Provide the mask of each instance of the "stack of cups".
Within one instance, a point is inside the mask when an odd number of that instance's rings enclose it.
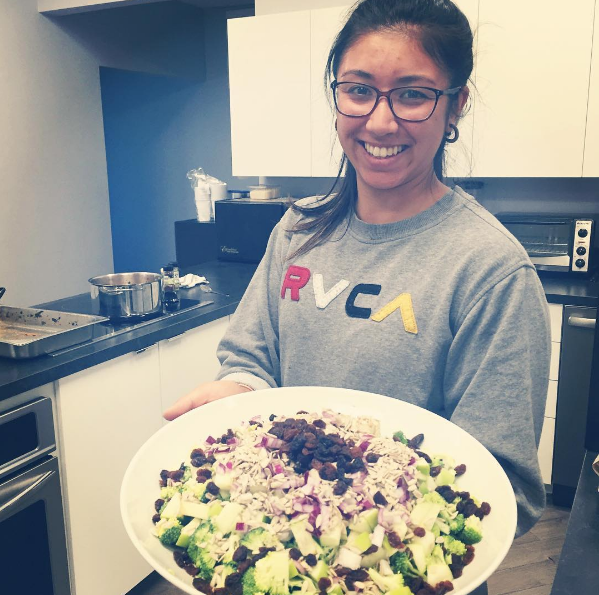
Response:
[[[209,182],[210,192],[212,204],[212,212],[214,219],[216,214],[215,205],[216,201],[228,198],[227,189],[227,184],[219,181]]]
[[[212,204],[210,192],[210,188],[208,185],[199,183],[194,189],[196,209],[197,211],[197,220],[200,222],[210,222],[212,218]]]

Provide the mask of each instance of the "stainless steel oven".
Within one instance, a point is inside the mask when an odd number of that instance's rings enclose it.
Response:
[[[45,388],[0,402],[0,592],[24,595],[70,595],[68,563],[58,461],[57,457],[53,418],[52,401],[48,394],[51,389]]]

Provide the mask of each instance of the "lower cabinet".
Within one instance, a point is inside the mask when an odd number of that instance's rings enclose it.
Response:
[[[228,316],[187,332],[173,340],[165,340],[139,352],[127,354],[58,381],[56,402],[58,445],[62,467],[61,472],[72,588],[72,595],[124,595],[149,574],[152,570],[131,544],[121,521],[119,497],[122,479],[131,459],[144,442],[163,426],[163,409],[200,383],[215,378],[219,365],[216,355],[216,348],[228,324]]]
[[[121,482],[130,461],[141,445],[161,427],[159,349],[155,345],[140,353],[131,353],[59,380],[57,400],[59,448],[70,566],[73,595],[123,595],[150,573],[151,569],[130,542],[121,520],[119,498]]]
[[[201,326],[159,343],[161,376],[160,380],[161,406],[163,411],[202,382],[213,381],[221,365],[216,356],[217,347],[228,326],[229,318],[225,317]]]

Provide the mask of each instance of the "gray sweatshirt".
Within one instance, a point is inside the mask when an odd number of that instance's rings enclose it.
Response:
[[[498,459],[511,481],[518,501],[518,536],[531,528],[544,510],[545,494],[537,457],[549,377],[550,337],[547,303],[538,276],[524,249],[489,212],[457,186],[426,211],[400,222],[379,225],[365,223],[352,214],[349,224],[341,226],[327,243],[289,261],[289,257],[307,238],[306,234],[289,232],[300,216],[290,209],[273,231],[265,254],[217,351],[222,365],[218,378],[237,381],[256,389],[283,386],[334,386],[374,392],[407,401],[445,417],[474,436]]]

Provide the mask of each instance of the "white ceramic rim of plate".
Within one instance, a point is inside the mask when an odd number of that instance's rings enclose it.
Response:
[[[302,393],[327,390],[331,395],[351,397],[355,399],[367,397],[371,400],[383,399],[386,404],[397,403],[398,408],[406,408],[426,417],[431,416],[461,434],[462,439],[469,441],[488,456],[488,462],[510,489],[513,499],[506,508],[510,518],[504,520],[508,523],[507,528],[512,527],[508,534],[515,535],[517,523],[517,509],[515,496],[508,477],[494,456],[472,435],[443,417],[408,402],[383,395],[351,389],[316,386],[301,386],[264,389],[252,392],[250,396],[246,393],[211,402],[189,412],[164,426],[151,436],[139,449],[131,460],[123,477],[120,493],[120,507],[121,515],[126,531],[134,546],[153,569],[170,582],[187,593],[201,593],[192,587],[191,582],[185,582],[162,567],[147,551],[136,535],[127,513],[126,488],[138,462],[155,443],[161,441],[163,435],[174,431],[173,428],[188,424],[191,416],[195,417],[213,409],[234,409],[237,403],[247,404],[249,398],[260,399],[282,393]],[[506,541],[496,555],[493,563],[480,573],[474,585],[468,585],[468,590],[462,587],[453,590],[451,595],[466,595],[486,581],[496,570],[507,554],[513,541]],[[379,419],[376,413],[376,407],[371,404],[358,406],[363,411],[351,412],[351,404],[339,403],[340,407],[339,412],[351,415],[366,415]],[[271,413],[276,413],[276,403],[269,405]],[[319,410],[330,408],[324,402]],[[266,411],[257,411],[256,415],[266,415]],[[294,413],[283,413],[288,416]],[[293,408],[297,410],[297,402]],[[150,494],[149,503],[153,499]]]

